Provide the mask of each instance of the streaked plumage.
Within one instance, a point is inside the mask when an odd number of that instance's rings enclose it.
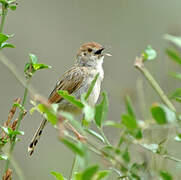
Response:
[[[80,99],[81,95],[81,94],[86,93],[92,81],[97,73],[99,73],[99,77],[93,89],[93,90],[88,99],[88,103],[92,106],[94,106],[98,99],[100,92],[100,87],[104,76],[104,72],[102,66],[104,55],[103,56],[102,51],[104,48],[99,44],[94,42],[90,42],[82,45],[79,50],[76,57],[76,61],[74,65],[71,69],[64,73],[64,74],[59,80],[54,89],[50,95],[48,101],[51,103],[58,103],[59,105],[59,109],[65,111],[73,113],[80,113],[82,112],[73,105],[67,101],[62,98],[57,92],[59,90],[64,90],[68,91],[68,93],[73,95],[78,99]],[[43,119],[32,140],[28,149],[29,153],[30,151],[30,156],[34,151],[34,149],[42,133],[43,128],[44,128],[48,120],[44,119]]]

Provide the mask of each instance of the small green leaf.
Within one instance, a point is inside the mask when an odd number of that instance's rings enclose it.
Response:
[[[142,144],[142,146],[143,146],[147,149],[153,152],[153,153],[157,153],[158,149],[159,149],[159,145],[157,144]]]
[[[13,11],[15,11],[17,7],[18,6],[12,5],[11,4],[10,9]]]
[[[166,171],[162,171],[164,170],[160,171],[160,176],[161,176],[163,180],[172,180],[172,177],[170,173]]]
[[[171,41],[171,42],[180,47],[181,47],[181,37],[174,36],[169,34],[165,34],[164,37],[164,39]]]
[[[102,142],[105,143],[105,141],[103,137],[101,135],[94,131],[90,129],[85,128],[87,129],[84,130],[90,134],[95,137]]]
[[[163,125],[161,124],[171,123],[176,121],[176,116],[175,112],[174,112],[168,108],[164,105],[156,104],[157,105],[153,105],[151,108],[151,113],[153,118],[158,124]]]
[[[13,131],[9,134],[11,135],[15,135],[13,136],[18,135],[24,135],[24,132],[22,131]]]
[[[100,179],[104,178],[109,175],[110,171],[108,170],[101,170],[103,171],[98,171],[96,174],[95,180],[102,180]]]
[[[128,150],[128,148],[126,148],[123,152],[122,157],[125,161],[125,162],[129,163],[130,161],[130,156]]]
[[[82,173],[82,180],[92,180],[93,176],[95,175],[98,170],[99,167],[97,166],[93,166],[88,168]]]
[[[176,134],[178,135],[174,137],[174,140],[180,142],[181,142],[181,134]]]
[[[71,103],[77,107],[81,109],[85,106],[84,105],[81,101],[76,99],[74,96],[70,95],[69,94],[67,91],[59,90],[58,93],[59,95]]]
[[[86,156],[85,155],[85,152],[83,148],[77,143],[72,142],[66,139],[62,139],[61,142],[65,145],[71,150],[75,153],[82,157]]]
[[[179,80],[181,80],[181,73],[177,72],[170,72],[169,75],[173,77],[174,78],[175,78]]]
[[[148,47],[144,50],[143,55],[143,59],[144,61],[151,60],[155,59],[157,56],[157,54],[155,50],[149,45],[150,46],[146,46]]]
[[[51,66],[43,64],[33,64],[33,67],[35,71],[42,69],[49,68],[51,68]]]
[[[129,133],[137,139],[141,139],[142,137],[142,132],[140,128],[132,130],[129,131]]]
[[[46,117],[46,119],[54,125],[57,123],[57,117],[54,111],[52,110],[54,109],[49,108],[42,104],[40,104],[37,106],[38,110],[42,113],[45,113]]]
[[[126,129],[133,130],[138,128],[138,126],[135,118],[129,115],[125,114],[123,114],[122,117],[122,124],[123,124],[128,128]]]
[[[4,154],[0,154],[0,160],[8,160],[8,156]]]
[[[181,88],[179,88],[174,91],[176,92],[173,92],[170,96],[171,99],[174,99],[178,101],[180,100],[181,102]]]
[[[22,111],[26,110],[25,109],[23,105],[22,107],[22,105],[18,103],[14,103],[13,106],[17,107]]]
[[[38,62],[38,58],[36,57],[37,56],[31,53],[29,53],[30,62],[33,64],[37,64]]]
[[[167,49],[166,52],[171,59],[180,65],[181,65],[181,57],[177,51],[169,49]]]
[[[57,180],[67,180],[61,175],[63,174],[53,171],[51,171],[51,174],[56,177]]]
[[[5,42],[1,44],[1,49],[6,48],[14,48],[16,47],[12,44]]]
[[[94,108],[90,106],[86,103],[84,103],[84,108],[83,109],[85,125],[87,124],[88,125],[94,118],[95,112]]]
[[[9,36],[4,34],[0,33],[0,45],[4,42],[8,40],[9,38]]]
[[[92,91],[99,76],[99,73],[97,74],[96,75],[91,83],[91,84],[85,96],[85,100],[87,100],[90,95]]]
[[[122,125],[119,123],[112,121],[105,121],[103,125],[104,126],[109,126],[122,129]]]
[[[96,105],[95,110],[95,121],[98,127],[101,127],[104,120],[106,119],[108,110],[108,100],[107,95],[104,91],[102,94],[102,96],[103,98],[100,104]]]
[[[9,131],[7,127],[0,126],[3,131],[8,135],[9,135]]]
[[[129,115],[134,116],[132,117],[136,118],[132,104],[132,103],[128,95],[127,94],[125,102],[127,111]]]

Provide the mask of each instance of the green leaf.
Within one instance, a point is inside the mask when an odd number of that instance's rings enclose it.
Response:
[[[122,117],[122,124],[123,124],[128,128],[126,129],[133,130],[138,128],[138,126],[136,120],[134,117],[126,114],[123,114]]]
[[[181,73],[177,72],[170,72],[169,75],[173,77],[174,78],[175,78],[179,80],[181,80]]]
[[[155,59],[157,56],[157,54],[155,50],[149,45],[150,46],[146,46],[148,47],[144,50],[143,55],[143,59],[144,61],[151,60]]]
[[[142,144],[142,146],[143,146],[147,149],[153,152],[153,153],[157,153],[158,149],[159,149],[159,145],[157,144]]]
[[[8,160],[8,156],[4,154],[0,154],[0,160]]]
[[[90,95],[92,91],[99,76],[99,73],[97,74],[96,75],[92,81],[90,86],[85,96],[85,100],[87,100]]]
[[[127,114],[123,114],[122,117],[122,121],[121,121],[123,125],[127,128],[128,132],[137,139],[141,139],[142,138],[142,134],[141,130],[138,126],[136,119],[132,116]]]
[[[11,138],[17,135],[24,135],[24,132],[22,131],[13,131],[12,128],[8,127],[2,127],[1,125],[1,129]]]
[[[71,150],[75,153],[82,157],[86,156],[85,155],[85,150],[81,147],[79,143],[75,143],[70,141],[66,139],[62,139],[61,142],[65,145]]]
[[[105,141],[103,137],[101,135],[94,131],[90,129],[85,128],[85,131],[89,133],[90,134],[95,137],[102,142],[105,143]]]
[[[86,103],[84,103],[84,108],[83,109],[85,125],[87,124],[88,125],[94,118],[95,112],[94,108],[90,106]]]
[[[42,113],[45,113],[46,117],[46,119],[54,125],[57,123],[57,117],[54,111],[52,110],[54,109],[49,108],[42,104],[40,104],[37,106],[38,110]]]
[[[57,180],[66,180],[62,175],[61,173],[53,171],[51,171],[51,174],[56,177]]]
[[[6,127],[0,126],[3,131],[8,135],[9,135],[9,132],[8,127]]]
[[[10,36],[0,33],[0,45],[4,42],[8,40]]]
[[[160,171],[160,176],[161,176],[163,180],[172,180],[172,177],[170,173],[166,171],[162,171],[164,170]]]
[[[102,94],[102,98],[103,96],[101,103],[98,105],[96,105],[95,110],[95,121],[98,127],[101,127],[104,120],[106,119],[108,110],[108,100],[107,95],[104,91]]]
[[[128,131],[130,132],[129,133],[137,139],[141,139],[142,137],[142,132],[140,128],[137,129]]]
[[[112,121],[105,121],[103,125],[104,126],[109,126],[122,129],[122,125],[119,123]]]
[[[38,62],[38,58],[36,57],[37,56],[31,53],[29,53],[30,62],[33,64],[37,64]]]
[[[181,100],[181,88],[177,88],[179,89],[175,89],[177,90],[171,94],[170,97],[172,99],[174,99],[180,102]]]
[[[102,180],[100,179],[104,178],[109,175],[110,171],[108,170],[101,170],[103,171],[98,171],[96,174],[95,180]]]
[[[17,7],[15,5],[11,5],[10,8],[12,11],[15,11]]]
[[[93,176],[95,175],[98,170],[99,167],[96,165],[97,166],[93,166],[86,169],[82,174],[82,180],[92,180]]]
[[[39,70],[40,69],[51,68],[51,66],[43,64],[33,64],[33,67],[35,71]]]
[[[11,129],[13,131],[11,131],[8,129],[11,133],[9,134],[12,135],[24,135],[24,132],[22,131],[14,131]]]
[[[168,108],[164,105],[156,104],[157,105],[153,105],[151,108],[151,113],[153,118],[158,124],[163,125],[161,124],[171,123],[176,121],[176,116],[175,112],[174,112]]]
[[[23,105],[22,107],[22,105],[18,103],[14,103],[13,106],[17,107],[22,111],[26,110],[25,109]]]
[[[174,36],[169,34],[165,34],[164,37],[164,39],[171,41],[171,42],[180,47],[181,47],[181,37]]]
[[[181,142],[181,134],[176,134],[178,135],[174,137],[174,140],[180,142]]]
[[[178,52],[174,51],[176,50],[167,49],[166,52],[171,59],[180,65],[181,65],[181,57]]]
[[[77,107],[81,109],[85,106],[84,105],[81,101],[76,99],[74,96],[70,95],[69,94],[67,91],[59,90],[58,93],[59,95],[71,103]]]
[[[128,150],[128,146],[123,152],[122,157],[125,161],[125,162],[129,163],[130,161],[130,156]]]
[[[132,117],[136,118],[132,104],[132,103],[128,95],[127,94],[125,102],[127,111],[129,115],[134,116]]]
[[[14,48],[16,47],[12,44],[5,42],[1,44],[1,49],[6,48]]]

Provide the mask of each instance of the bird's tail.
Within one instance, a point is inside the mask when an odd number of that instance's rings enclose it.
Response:
[[[43,119],[41,123],[34,136],[28,148],[28,152],[30,153],[30,157],[33,153],[34,152],[34,148],[35,148],[37,144],[39,139],[40,139],[42,132],[44,128],[47,123],[47,120],[45,119]]]

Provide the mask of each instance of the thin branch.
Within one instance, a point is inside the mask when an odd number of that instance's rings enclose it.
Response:
[[[159,85],[155,80],[151,74],[145,67],[143,63],[143,61],[142,57],[138,58],[138,56],[135,61],[134,66],[140,70],[140,71],[146,78],[156,92],[157,92],[161,99],[171,110],[176,111],[175,107],[174,106],[165,94]]]
[[[107,138],[104,133],[103,128],[99,128],[101,134],[105,142],[108,146],[111,146],[111,144]]]
[[[12,152],[13,152],[15,144],[16,144],[16,135],[15,135],[12,142],[11,141],[10,151],[9,149],[8,159],[5,166],[5,173],[9,167],[9,165],[11,161]],[[25,89],[23,98],[21,106],[22,105],[24,107],[27,97],[28,90],[28,86],[30,81],[30,79],[29,80],[28,78],[26,87]],[[20,125],[22,118],[23,120],[24,115],[24,111],[20,111],[17,123],[16,130],[17,132],[19,129]]]
[[[0,27],[0,33],[4,32],[3,31],[5,20],[8,10],[2,2],[2,15]]]

